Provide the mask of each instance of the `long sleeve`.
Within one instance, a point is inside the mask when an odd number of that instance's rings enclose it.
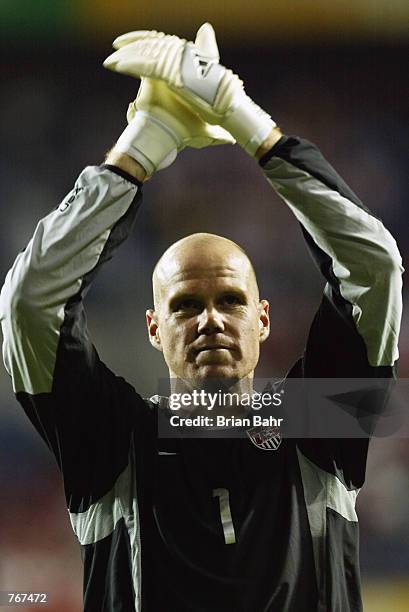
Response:
[[[400,255],[395,241],[381,221],[371,214],[323,157],[314,145],[303,139],[284,136],[262,161],[266,177],[276,191],[285,201],[300,223],[310,251],[326,280],[323,302],[312,327],[305,357],[306,376],[383,376],[370,368],[393,367],[398,358],[398,337],[402,312],[401,281],[402,268]],[[344,343],[340,337],[340,346],[332,345],[327,335],[330,329],[319,330],[315,327],[324,325],[326,316],[338,321],[343,333],[349,328],[345,342],[353,338],[354,352],[342,353]],[[321,337],[321,348],[313,355],[318,331],[325,331],[326,341]],[[331,348],[332,358],[329,363],[324,354],[325,346]],[[338,331],[331,325],[334,334]]]
[[[373,216],[320,153],[316,146],[305,140],[295,137],[283,137],[261,161],[266,178],[292,211],[300,224],[310,252],[326,280],[323,298],[310,328],[304,354],[291,370],[290,376],[298,378],[374,378],[391,379],[381,384],[386,393],[393,383],[398,355],[398,339],[402,308],[402,271],[401,258],[395,241],[379,219]],[[368,439],[363,431],[363,438],[347,439],[303,439],[297,443],[302,452],[317,465],[336,476],[348,487],[359,488],[364,481]],[[366,408],[373,413],[375,423],[378,409],[370,392],[357,407],[351,406],[352,414],[360,408]]]
[[[40,220],[28,245],[18,256],[7,276],[1,293],[0,312],[3,335],[3,355],[6,368],[11,376],[15,393],[28,416],[54,454],[63,473],[66,494],[72,508],[86,496],[97,498],[110,488],[127,463],[127,453],[136,418],[135,403],[143,410],[145,405],[130,385],[112,373],[101,361],[89,337],[82,299],[92,280],[102,264],[109,260],[118,246],[129,235],[141,200],[140,186],[119,170],[108,166],[86,168],[80,175],[73,189],[56,209]]]

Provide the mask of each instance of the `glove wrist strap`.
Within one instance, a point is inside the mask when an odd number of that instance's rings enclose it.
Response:
[[[277,125],[266,112],[259,107],[246,95],[241,98],[239,103],[229,115],[223,123],[223,127],[229,131],[246,152],[253,156],[272,130]]]
[[[153,174],[155,170],[159,170],[168,166],[174,161],[181,143],[180,139],[176,133],[166,125],[148,113],[139,110],[121,135],[114,147],[114,150],[128,155],[137,161],[146,171],[148,175]]]

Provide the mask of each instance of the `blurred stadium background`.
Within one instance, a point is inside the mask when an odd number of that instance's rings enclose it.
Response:
[[[107,72],[100,66],[117,34],[134,29],[162,29],[191,39],[202,21],[212,21],[218,34],[223,62],[239,72],[250,95],[269,111],[286,132],[302,135],[316,142],[333,165],[371,209],[384,220],[397,239],[404,259],[409,255],[407,192],[409,98],[407,84],[409,9],[408,0],[260,0],[245,2],[238,0],[191,2],[156,0],[0,0],[0,135],[2,146],[0,161],[1,222],[0,277],[5,275],[17,252],[25,246],[38,219],[59,203],[84,165],[99,163],[124,126],[127,105],[137,91],[136,81]],[[283,203],[272,193],[256,166],[239,149],[223,147],[215,151],[185,151],[171,168],[160,173],[145,188],[145,202],[134,233],[97,280],[87,300],[90,331],[104,361],[148,396],[156,391],[158,377],[167,375],[159,354],[149,348],[144,327],[144,309],[151,304],[150,273],[157,258],[170,243],[191,232],[206,231],[224,234],[240,243],[254,260],[263,295],[272,301],[272,335],[263,352],[259,376],[282,375],[301,352],[312,316],[320,300],[322,281],[309,258],[298,227]],[[9,378],[2,367],[0,373],[1,426],[0,431],[0,590],[48,592],[51,612],[73,612],[81,609],[81,565],[79,551],[70,528],[59,477],[53,458],[25,418],[13,397]],[[362,567],[366,612],[409,611],[409,440],[383,440],[373,442],[368,469],[368,481],[359,498]],[[400,377],[409,377],[409,317],[405,309],[401,342]]]

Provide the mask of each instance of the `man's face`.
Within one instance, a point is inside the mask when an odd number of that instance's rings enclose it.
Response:
[[[171,377],[195,381],[203,381],[209,378],[233,379],[238,380],[252,375],[259,358],[260,343],[269,335],[268,302],[258,299],[258,290],[252,267],[245,254],[229,241],[214,237],[208,240],[192,240],[162,259],[157,274],[155,292],[155,312],[147,311],[147,321],[152,344],[163,352]]]

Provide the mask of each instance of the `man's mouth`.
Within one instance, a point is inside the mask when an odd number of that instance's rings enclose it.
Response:
[[[196,352],[198,353],[208,351],[228,350],[231,350],[230,347],[223,345],[207,345],[209,346],[200,347]]]

